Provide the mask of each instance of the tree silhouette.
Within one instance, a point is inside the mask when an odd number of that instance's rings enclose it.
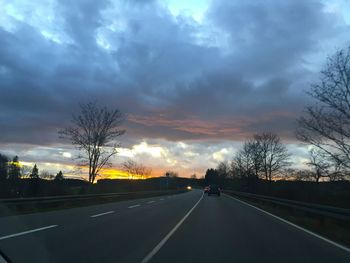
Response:
[[[289,164],[290,155],[278,135],[271,133],[261,133],[254,135],[254,137],[244,143],[243,148],[235,155],[231,164],[231,174],[235,177],[241,178],[246,177],[254,179],[257,179],[262,177],[271,182],[274,176],[281,173]]]
[[[0,154],[0,180],[6,180],[8,176],[8,157],[2,154]]]
[[[263,133],[254,135],[254,139],[256,142],[259,156],[262,162],[260,170],[261,169],[265,177],[265,179],[271,181],[274,174],[279,173],[285,168],[289,165],[289,161],[290,155],[287,150],[287,148],[283,145],[279,136],[275,134],[271,133]]]
[[[130,160],[126,160],[122,165],[124,171],[128,174],[129,178],[133,179],[134,177],[135,176],[143,178],[148,176],[151,174],[152,170],[149,168],[148,168],[141,164],[135,163],[137,162]]]
[[[219,181],[219,174],[217,170],[211,168],[207,170],[205,176],[205,180],[206,184],[218,183]]]
[[[350,170],[350,134],[349,130],[350,122],[350,47],[346,50],[340,50],[330,57],[325,68],[321,73],[320,80],[312,86],[311,90],[308,94],[317,101],[315,104],[306,108],[304,115],[298,119],[298,127],[296,131],[297,138],[301,141],[312,145],[327,156],[332,159],[334,164],[345,173]]]
[[[59,171],[56,175],[54,180],[56,181],[60,181],[64,180],[64,177],[62,171]]]
[[[38,179],[39,177],[39,171],[36,164],[35,164],[30,175],[30,178],[33,179]]]
[[[8,178],[11,180],[15,180],[19,179],[21,175],[20,170],[21,170],[19,162],[19,160],[18,156],[15,156],[12,161],[9,165],[9,166]]]
[[[189,177],[192,179],[197,179],[197,175],[195,174],[193,174]]]
[[[89,103],[80,105],[80,109],[81,111],[79,115],[73,115],[72,126],[60,131],[59,133],[61,138],[68,138],[77,148],[83,152],[83,155],[78,157],[83,161],[80,164],[84,166],[88,166],[89,171],[89,182],[93,183],[96,177],[104,166],[112,166],[108,159],[117,154],[117,148],[119,145],[115,140],[126,131],[119,129],[120,125],[124,119],[122,115],[118,109],[109,109],[106,107],[100,107],[95,103]]]

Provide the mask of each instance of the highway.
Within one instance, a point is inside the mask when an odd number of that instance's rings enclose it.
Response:
[[[176,195],[155,197],[40,213],[0,218],[0,250],[14,262],[156,262],[338,262],[350,262],[350,250],[331,243],[231,197],[223,195],[219,197],[213,196],[204,196],[201,190],[193,190],[186,193]]]

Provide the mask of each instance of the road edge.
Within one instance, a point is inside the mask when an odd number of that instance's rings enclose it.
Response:
[[[225,196],[243,204],[251,207],[263,213],[281,221],[300,230],[320,239],[330,244],[347,252],[350,253],[350,248],[347,247],[343,245],[329,239],[316,233],[305,228],[295,224],[289,221],[271,213],[253,205],[241,200],[227,194],[222,194]]]

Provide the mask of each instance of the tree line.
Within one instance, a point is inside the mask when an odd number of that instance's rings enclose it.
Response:
[[[291,154],[290,154],[278,135],[273,133],[264,132],[260,134],[256,134],[251,138],[249,140],[245,141],[241,149],[235,154],[230,162],[222,162],[214,169],[208,169],[206,173],[205,178],[210,181],[216,180],[219,181],[228,178],[251,179],[253,180],[264,179],[271,182],[276,176],[282,176],[283,171],[291,164],[290,160]]]
[[[61,181],[65,178],[61,170],[56,175],[52,175],[52,174],[44,170],[39,173],[39,169],[36,164],[32,167],[21,165],[19,161],[19,157],[15,156],[11,159],[4,154],[0,154],[0,181],[6,181],[4,180],[14,181],[18,180],[22,178],[39,179],[51,179],[57,181]]]

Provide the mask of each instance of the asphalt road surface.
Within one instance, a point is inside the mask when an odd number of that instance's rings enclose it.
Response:
[[[0,218],[0,249],[14,262],[157,262],[302,262],[350,262],[350,250],[330,243],[244,203],[228,196],[204,196],[200,190],[193,190],[182,194],[126,201],[50,212]]]

